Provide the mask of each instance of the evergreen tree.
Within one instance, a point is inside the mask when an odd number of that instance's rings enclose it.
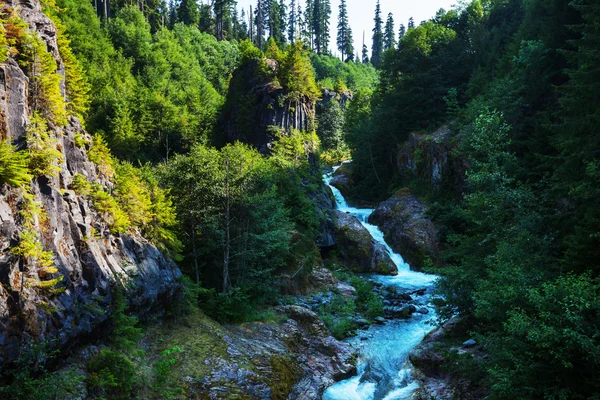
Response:
[[[337,47],[341,54],[343,61],[351,60],[354,55],[354,50],[352,32],[348,19],[346,0],[341,0],[339,8],[338,24],[337,43]]]
[[[265,29],[265,25],[266,9],[265,0],[258,0],[255,12],[255,38],[254,42],[257,47],[262,50],[263,49]]]
[[[365,42],[365,34],[363,31],[363,36],[362,55],[362,63],[366,64],[369,63],[368,50],[368,48]]]
[[[209,4],[201,4],[199,14],[199,21],[197,25],[198,29],[202,32],[209,33],[214,35],[214,28],[215,22],[213,18],[212,9]]]
[[[414,18],[412,17],[409,18],[408,26],[408,30],[414,29],[415,27],[415,25]]]
[[[383,21],[381,17],[381,11],[380,0],[378,0],[376,5],[374,23],[375,21],[375,26],[373,30],[373,38],[372,51],[371,62],[375,67],[379,67],[382,59],[383,49]]]
[[[391,49],[389,48],[394,48],[396,44],[394,23],[393,14],[389,12],[385,28],[384,37],[384,50]]]
[[[181,0],[178,8],[177,15],[178,16],[177,20],[187,25],[198,25],[200,18],[200,13],[198,5],[196,0]]]
[[[295,43],[296,35],[298,24],[296,2],[296,0],[291,0],[289,6],[289,14],[287,27],[288,41],[291,43]]]
[[[279,7],[279,35],[278,42],[283,46],[286,42],[287,21],[288,19],[287,7],[284,0],[280,0]],[[293,44],[293,41],[289,42]]]
[[[168,24],[169,28],[173,29],[174,25],[178,22],[178,13],[177,8],[173,0],[170,0],[169,5]]]
[[[314,50],[314,27],[315,25],[314,20],[314,16],[315,0],[306,0],[305,8],[304,13],[304,28],[302,34],[306,43],[308,47]]]
[[[398,42],[399,46],[402,39],[405,35],[406,33],[406,29],[404,25],[402,24],[400,24],[398,38]]]
[[[249,33],[248,28],[248,24],[246,20],[246,13],[244,9],[242,8],[239,20],[238,21],[237,39],[240,40],[244,40],[248,38]]]
[[[234,0],[214,0],[213,5],[214,14],[215,18],[215,35],[218,40],[224,40],[226,33],[232,34],[233,9],[234,5]]]

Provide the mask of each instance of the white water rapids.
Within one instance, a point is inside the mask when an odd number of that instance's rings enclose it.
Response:
[[[327,389],[323,396],[323,400],[399,400],[410,399],[418,384],[412,378],[412,371],[407,360],[409,354],[433,328],[432,322],[435,318],[435,311],[430,302],[430,298],[428,294],[414,297],[417,308],[428,308],[430,314],[424,315],[415,313],[412,318],[405,320],[389,320],[383,325],[372,326],[366,331],[359,331],[359,336],[348,341],[359,350],[358,375],[347,380],[342,381]],[[369,278],[385,287],[394,286],[399,293],[433,287],[436,276],[412,271],[399,254],[394,253],[384,239],[384,235],[378,227],[368,223],[368,219],[374,210],[353,208],[348,205],[340,191],[330,185],[332,174],[324,175],[325,182],[332,190],[335,196],[337,209],[357,217],[376,241],[385,245],[392,259],[398,267],[398,276],[371,275]]]

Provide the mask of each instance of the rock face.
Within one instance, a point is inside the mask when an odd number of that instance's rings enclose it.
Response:
[[[197,398],[247,398],[268,400],[273,399],[320,399],[325,389],[337,382],[356,374],[355,355],[349,344],[338,341],[329,335],[326,327],[313,311],[298,306],[285,306],[276,309],[277,314],[287,315],[287,320],[280,325],[268,324],[248,324],[241,327],[230,327],[221,336],[226,345],[226,353],[218,357],[214,356],[204,361],[211,366],[206,376],[189,379],[190,393]]]
[[[350,163],[343,163],[334,173],[330,185],[338,189],[345,196],[343,197],[348,197],[349,193],[354,185],[354,182],[352,177],[353,173],[353,165]]]
[[[429,135],[411,134],[405,145],[399,152],[397,156],[397,166],[401,176],[406,179],[412,176],[416,176],[429,183],[434,190],[440,190],[445,186],[450,190],[454,190],[457,196],[461,197],[466,186],[465,181],[465,169],[464,160],[456,156],[456,146],[453,142],[450,127],[443,126],[435,132]]]
[[[325,185],[320,185],[319,190],[315,193],[308,196],[314,206],[320,221],[319,234],[316,241],[317,246],[321,248],[328,248],[333,246],[336,244],[335,237],[335,201],[331,189]],[[315,173],[319,173],[316,170]]]
[[[421,269],[428,256],[434,262],[438,261],[439,246],[437,239],[437,231],[433,223],[425,216],[427,205],[411,194],[408,189],[401,189],[389,199],[379,205],[369,218],[370,223],[379,226],[384,233],[387,242],[395,252],[399,253],[413,269]]]
[[[232,78],[225,108],[220,121],[221,128],[224,132],[227,142],[239,141],[253,145],[260,151],[265,154],[269,152],[273,142],[277,140],[276,133],[269,127],[275,127],[286,131],[292,128],[308,132],[314,126],[315,108],[315,103],[306,97],[295,99],[287,98],[283,88],[273,79],[271,74],[279,67],[275,60],[266,60],[266,67],[260,59],[252,59],[243,67],[235,71]],[[271,73],[265,73],[264,68],[267,68]]]
[[[341,92],[343,93],[338,93],[334,91],[327,88],[322,88],[322,97],[318,104],[324,104],[334,100],[339,102],[340,106],[344,109],[348,103],[353,99],[353,93],[348,90]]]
[[[391,259],[385,247],[373,240],[367,229],[363,226],[357,218],[353,216],[336,210],[336,238],[338,254],[350,270],[360,273],[376,273],[386,275],[397,275],[398,272],[397,267]]]
[[[112,283],[126,284],[125,293],[132,307],[141,314],[160,308],[177,292],[180,273],[176,265],[136,232],[120,235],[111,234],[88,199],[68,189],[75,174],[80,174],[108,189],[113,185],[100,174],[96,165],[88,160],[86,150],[77,146],[75,140],[76,135],[91,143],[91,139],[75,118],[70,117],[66,128],[51,127],[51,135],[63,157],[57,177],[40,176],[32,181],[29,189],[47,217],[36,219],[33,227],[46,251],[51,251],[57,272],[44,276],[35,265],[11,251],[19,242],[24,226],[20,211],[23,204],[23,189],[2,185],[0,191],[0,368],[18,356],[20,346],[29,339],[52,340],[56,347],[63,349],[78,343],[79,338],[92,334],[109,316]],[[26,145],[25,134],[31,111],[28,104],[28,78],[15,61],[10,59],[0,66],[0,112],[3,137],[22,148]],[[17,7],[24,20],[47,42],[48,48],[57,60],[60,72],[63,68],[56,44],[56,30],[51,21],[43,14],[38,0],[25,1],[7,0],[6,6]],[[63,279],[52,288],[43,287],[42,280]]]

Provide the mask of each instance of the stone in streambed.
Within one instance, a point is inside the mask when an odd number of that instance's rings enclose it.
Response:
[[[398,271],[396,266],[391,259],[384,246],[373,239],[368,231],[360,222],[356,217],[336,210],[336,228],[335,237],[337,245],[338,254],[346,266],[352,271],[358,273],[376,273],[384,275],[397,275]]]

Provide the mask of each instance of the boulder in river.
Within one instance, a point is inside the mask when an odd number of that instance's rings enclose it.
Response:
[[[384,275],[397,275],[398,271],[396,266],[390,257],[385,247],[374,240],[368,231],[360,222],[356,217],[336,210],[336,230],[335,237],[337,244],[338,254],[350,270],[359,273],[376,273]]]
[[[428,205],[415,196],[407,189],[401,189],[390,198],[379,205],[369,218],[369,223],[379,226],[383,232],[387,243],[409,263],[413,269],[420,270],[428,258],[436,262],[439,258],[439,247],[437,230],[432,221],[425,216]]]
[[[334,173],[330,185],[336,188],[346,197],[349,193],[354,185],[353,174],[353,167],[351,163],[343,163]]]

